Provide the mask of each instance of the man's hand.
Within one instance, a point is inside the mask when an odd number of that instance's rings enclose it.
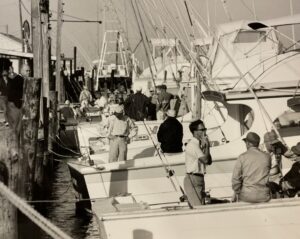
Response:
[[[209,140],[206,134],[205,136],[201,138],[200,145],[203,150],[208,149],[209,149],[210,145]]]

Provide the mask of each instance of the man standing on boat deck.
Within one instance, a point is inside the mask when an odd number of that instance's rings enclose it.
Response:
[[[161,143],[160,147],[163,152],[166,153],[175,153],[182,152],[182,145],[183,131],[183,127],[181,123],[175,118],[176,114],[175,110],[168,109],[167,114],[167,118],[160,126],[157,134],[157,138],[160,143]]]
[[[269,175],[271,167],[271,156],[267,153],[261,151],[258,148],[260,142],[260,138],[257,134],[253,132],[249,132],[244,140],[246,144],[247,151],[239,156],[236,162],[232,177],[232,186],[234,193],[233,201],[241,201],[255,203],[266,202],[270,200],[271,196],[269,187],[267,186],[269,179]]]
[[[110,146],[109,155],[109,162],[122,161],[126,160],[127,158],[127,145],[130,141],[137,133],[137,127],[134,123],[128,116],[124,114],[124,110],[123,106],[119,105],[115,108],[114,114],[109,118],[108,125],[108,136],[110,143],[109,148]]]
[[[166,113],[170,107],[170,102],[173,97],[173,95],[167,92],[167,86],[163,84],[159,86],[157,86],[158,94],[158,112],[163,112],[162,119],[165,119],[166,115]],[[159,117],[156,118],[160,119]]]
[[[79,97],[79,101],[81,105],[81,110],[83,110],[86,106],[87,108],[92,100],[92,96],[87,86],[83,86],[83,90],[81,92]]]
[[[206,129],[204,124],[202,120],[197,120],[189,124],[189,128],[193,136],[191,140],[188,143],[185,149],[185,157],[186,175],[184,179],[184,189],[186,194],[189,201],[192,206],[205,204],[205,186],[204,175],[206,172],[206,165],[211,165],[212,161],[210,153],[210,147],[208,138],[206,134]]]

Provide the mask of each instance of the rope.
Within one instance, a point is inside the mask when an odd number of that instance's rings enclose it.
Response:
[[[71,237],[66,234],[39,213],[30,206],[22,199],[13,192],[1,182],[0,183],[0,194],[4,197],[12,204],[17,208],[32,221],[44,231],[53,238],[56,239],[71,239]]]
[[[54,138],[50,136],[48,137],[53,141],[51,142],[55,142],[55,143],[59,144],[60,147],[69,151],[79,156],[82,156],[82,154],[75,151],[74,151],[66,146],[64,144],[61,140],[59,136],[56,136],[56,138],[58,138],[60,142],[59,142]]]
[[[50,149],[48,149],[48,152],[52,153],[57,156],[65,158],[69,158],[72,156],[66,155],[64,155],[57,153]]]
[[[81,166],[88,167],[98,170],[96,169],[100,169],[96,167],[98,166],[93,166],[84,164],[78,163],[71,161],[73,162],[70,162],[68,163],[76,165]],[[65,161],[57,159],[54,159],[54,161],[60,162],[63,163],[67,163]]]

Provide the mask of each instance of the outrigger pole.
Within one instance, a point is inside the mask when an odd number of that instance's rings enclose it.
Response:
[[[145,41],[145,40],[142,33],[140,24],[138,18],[136,11],[134,7],[133,0],[131,0],[132,10],[133,8],[134,13],[137,23],[139,30],[140,36],[142,40],[143,45],[145,50],[146,56],[149,66],[150,72],[152,77],[152,81],[155,89],[156,89],[155,79],[153,71],[151,65],[150,57],[149,55]]]

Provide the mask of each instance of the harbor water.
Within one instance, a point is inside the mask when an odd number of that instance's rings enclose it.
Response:
[[[100,239],[98,230],[96,220],[93,216],[89,215],[76,215],[74,199],[75,199],[73,188],[68,168],[66,163],[67,161],[61,162],[57,165],[54,173],[53,182],[49,186],[48,195],[45,195],[47,200],[60,201],[65,201],[64,203],[58,202],[40,203],[36,203],[36,207],[40,212],[43,215],[64,232],[72,238],[77,239]],[[26,224],[21,231],[22,238],[43,239],[50,239],[51,237],[42,232],[35,226],[30,224],[25,218]],[[74,202],[67,202],[72,201]]]

